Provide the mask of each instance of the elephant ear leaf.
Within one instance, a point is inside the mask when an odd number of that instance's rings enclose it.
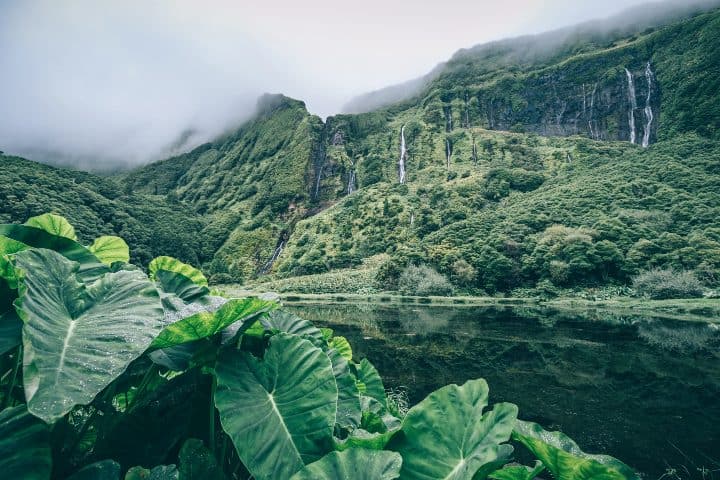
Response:
[[[545,468],[541,461],[536,461],[536,464],[534,468],[527,467],[522,465],[506,466],[503,468],[495,471],[487,477],[493,480],[534,480]]]
[[[165,327],[151,344],[151,348],[166,348],[198,340],[212,336],[236,322],[241,322],[239,332],[250,326],[258,316],[276,307],[276,303],[251,297],[251,298],[230,300],[214,312],[203,311],[182,319]]]
[[[77,236],[74,228],[64,217],[50,213],[46,213],[29,219],[24,223],[27,226],[41,229],[53,235],[71,239],[69,240],[77,241]]]
[[[336,350],[339,353],[349,362],[353,361],[352,360],[352,349],[350,344],[346,338],[341,336],[336,336],[331,339],[328,343],[329,347]]]
[[[79,265],[51,250],[33,249],[17,253],[14,258],[16,268],[21,271],[20,295],[15,304],[19,315],[24,320],[23,333],[24,354],[23,375],[28,408],[31,413],[49,423],[56,421],[77,405],[87,404],[146,350],[163,327],[163,311],[157,290],[142,272],[125,270],[106,274],[96,281],[89,284],[82,283],[77,276]]]
[[[338,395],[331,363],[326,354],[307,340],[284,332],[271,337],[263,358],[259,359],[246,352],[227,347],[220,354],[215,367],[217,386],[215,401],[224,430],[231,438],[240,458],[254,478],[259,480],[288,479],[307,463],[318,460],[326,451],[331,450]]]
[[[175,465],[160,465],[162,466],[157,466],[151,469],[146,469],[142,467],[138,466],[130,468],[126,474],[125,480],[177,480],[179,477],[179,472]]]
[[[29,414],[25,406],[21,405],[13,408],[8,408],[0,412],[0,471],[5,479],[49,480],[51,473],[51,462],[50,436],[48,427],[36,418]]]
[[[321,331],[310,322],[299,317],[291,313],[281,310],[277,310],[259,320],[265,330],[284,332],[305,338],[311,342],[316,346],[322,348],[326,348],[326,343]]]
[[[11,261],[8,255],[12,255],[29,247],[23,243],[4,236],[0,236],[0,280],[4,280],[9,288],[13,289],[17,289],[17,278]],[[0,305],[0,311],[2,311],[2,305]]]
[[[150,278],[155,280],[158,271],[166,271],[178,273],[188,278],[194,283],[199,286],[208,286],[208,281],[202,272],[196,268],[188,264],[186,264],[172,257],[166,256],[160,256],[151,261],[148,267]]]
[[[383,405],[386,405],[387,401],[384,386],[381,377],[376,369],[367,359],[363,359],[356,367],[357,386],[361,395],[367,396],[375,399]]]
[[[326,353],[331,361],[338,391],[338,398],[336,422],[340,427],[347,428],[352,430],[359,426],[361,418],[361,411],[360,396],[355,378],[345,357],[333,349],[331,349]]]
[[[508,445],[500,445],[509,440],[517,415],[517,406],[507,403],[496,404],[492,410],[483,413],[488,397],[487,383],[481,379],[469,381],[462,386],[450,385],[437,390],[409,411],[403,422],[401,432],[389,443],[389,448],[399,452],[403,458],[402,477],[409,479],[441,478],[448,480],[457,480],[471,478],[484,466],[495,461],[501,456],[506,456]]]
[[[127,263],[130,259],[128,244],[122,238],[115,236],[102,236],[94,240],[93,244],[88,247],[89,251],[105,264],[110,265],[115,262]]]
[[[66,480],[120,480],[121,474],[121,465],[112,460],[102,460],[86,466],[67,478]]]
[[[393,480],[399,478],[402,461],[401,457],[398,453],[387,451],[352,448],[341,452],[332,452],[319,460],[308,465],[291,477],[291,480],[334,480],[338,479],[351,480]]]
[[[638,475],[629,467],[615,458],[605,455],[592,455],[584,453],[575,442],[566,435],[560,432],[548,432],[535,423],[518,420],[513,431],[512,438],[526,447],[538,458],[557,480],[615,480],[638,479]]]
[[[43,229],[26,225],[10,224],[2,224],[0,228],[0,236],[6,237],[29,247],[53,250],[70,260],[80,264],[78,273],[85,282],[95,280],[111,270],[85,247],[71,239],[50,233]]]

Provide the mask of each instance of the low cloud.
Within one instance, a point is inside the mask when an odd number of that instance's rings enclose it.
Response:
[[[601,7],[562,0],[539,2],[528,0],[509,0],[498,6],[496,1],[460,0],[424,4],[411,0],[351,2],[339,0],[242,2],[217,0],[205,2],[179,1],[6,0],[0,4],[0,150],[46,162],[68,164],[96,170],[134,166],[191,148],[212,138],[251,116],[258,96],[265,92],[280,92],[306,101],[311,111],[323,116],[339,112],[342,105],[355,95],[419,77],[460,48],[502,37],[545,30],[618,10],[635,0],[607,0]]]

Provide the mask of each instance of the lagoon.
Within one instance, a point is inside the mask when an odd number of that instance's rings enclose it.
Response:
[[[303,304],[286,304],[288,309],[320,326],[329,327],[350,341],[355,359],[367,358],[378,368],[387,389],[404,389],[412,406],[432,391],[450,383],[461,384],[470,379],[484,377],[490,386],[490,402],[510,401],[519,405],[521,418],[538,422],[550,430],[561,430],[573,438],[588,453],[607,453],[618,458],[654,480],[674,468],[680,478],[709,478],[720,476],[720,329],[718,324],[600,312],[564,311],[530,307],[475,307],[357,304]]]

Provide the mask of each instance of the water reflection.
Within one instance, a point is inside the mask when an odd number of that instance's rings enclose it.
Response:
[[[523,418],[539,422],[550,428],[563,430],[578,441],[587,451],[608,453],[617,456],[651,478],[659,478],[669,467],[676,468],[682,478],[703,478],[700,468],[720,469],[720,330],[714,325],[593,312],[585,313],[532,309],[363,305],[305,305],[289,307],[301,316],[330,327],[351,341],[356,358],[368,357],[383,375],[387,387],[406,386],[413,405],[433,390],[449,383],[462,383],[471,378],[485,377],[491,387],[491,402],[510,401],[518,404]],[[720,478],[720,470],[713,475]]]

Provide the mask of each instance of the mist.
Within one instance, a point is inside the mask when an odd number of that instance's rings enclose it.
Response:
[[[7,0],[0,2],[0,150],[44,162],[97,170],[127,168],[176,154],[210,140],[249,119],[262,92],[282,93],[305,101],[310,111],[323,117],[339,112],[352,97],[422,77],[461,48],[503,38],[547,31],[594,18],[605,18],[644,0],[607,0],[601,4],[566,0],[507,0],[503,2],[468,0],[423,3],[416,0],[346,2],[337,0],[241,2],[216,0],[203,2],[175,1]],[[391,100],[423,82],[414,81],[394,90]]]

